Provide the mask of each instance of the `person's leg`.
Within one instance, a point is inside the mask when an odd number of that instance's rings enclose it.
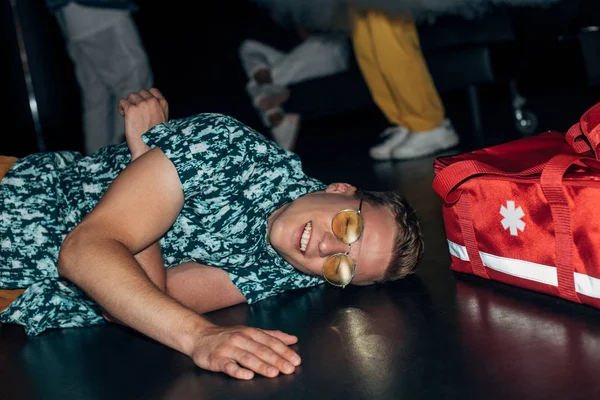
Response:
[[[377,11],[354,11],[353,16],[353,43],[358,63],[375,102],[394,127],[384,132],[385,141],[369,150],[374,159],[411,158],[401,152],[392,153],[398,146],[406,147],[404,152],[418,156],[456,144],[456,136],[448,122],[444,120],[445,111],[437,90],[430,75],[420,47],[417,29],[413,21],[406,17],[392,17]],[[413,149],[404,142],[416,133],[436,133],[439,129],[443,139],[439,146],[430,144],[428,139],[426,149]]]
[[[366,11],[362,11],[352,10],[352,42],[356,59],[363,76],[373,99],[376,104],[386,117],[390,123],[397,125],[401,125],[405,124],[398,108],[390,85],[386,80],[381,68],[376,51],[375,38],[371,31],[370,22],[370,13]]]
[[[57,16],[65,34],[69,39],[69,52],[74,62],[84,101],[84,125],[86,133],[86,151],[90,153],[105,145],[118,144],[124,140],[124,127],[122,118],[118,112],[118,101],[133,92],[137,92],[142,89],[151,89],[154,81],[151,67],[136,26],[128,10],[107,9],[69,4]],[[83,27],[75,21],[87,21]]]
[[[114,107],[111,108],[114,127],[112,133],[111,144],[117,144],[124,141],[124,125],[123,118],[118,111],[118,104],[119,100],[134,92],[144,89],[151,89],[154,85],[154,77],[150,63],[141,41],[137,27],[130,14],[114,20],[110,27],[102,34],[102,38],[112,50],[111,54],[112,62],[111,70],[102,69],[100,75],[110,89],[112,96]]]
[[[153,85],[153,76],[149,62],[134,22],[129,11],[125,10],[82,6],[71,3],[57,12],[56,16],[67,44],[68,52],[75,66],[77,80],[81,89],[86,153],[91,153],[104,146],[121,142],[123,138],[123,122],[118,112],[117,106],[120,98],[125,97],[130,93],[149,88]]]
[[[253,105],[260,110],[267,110],[276,107],[287,100],[289,96],[289,92],[284,85],[274,84],[272,74],[272,66],[285,57],[285,53],[278,50],[272,47],[257,41],[248,39],[243,41],[238,50],[240,59],[244,70],[248,78],[246,89],[253,102]]]
[[[367,11],[352,10],[351,19],[352,42],[357,62],[374,101],[384,115],[393,126],[387,129],[380,135],[384,140],[369,150],[370,157],[377,159],[391,159],[391,150],[401,144],[409,135],[409,130],[396,103],[393,92],[381,69],[376,51],[375,40],[371,31],[369,15]]]
[[[263,43],[249,39],[248,39],[243,41],[239,48],[239,55],[243,68],[247,75],[248,79],[254,79],[257,73],[264,75],[265,71],[269,71],[272,66],[280,61],[285,55],[285,53]],[[272,83],[272,80],[267,79],[260,83]]]
[[[67,52],[73,63],[76,77],[80,90],[81,95],[83,131],[85,153],[89,154],[111,143],[113,124],[111,107],[112,99],[110,92],[97,73],[93,58],[88,55],[89,50],[94,50],[93,40],[88,40],[98,29],[102,29],[106,23],[98,19],[94,10],[71,3],[56,12],[56,18],[65,39]],[[95,49],[99,51],[103,49]]]
[[[305,80],[331,75],[345,71],[348,67],[348,41],[342,38],[334,35],[315,35],[309,37],[277,62],[272,65],[272,75],[274,83],[287,86]]]
[[[354,12],[353,41],[358,63],[375,100],[391,123],[409,128],[413,132],[427,131],[439,125],[444,117],[444,110],[441,100],[430,75],[425,61],[421,52],[418,35],[414,22],[406,17],[392,17],[377,11]]]

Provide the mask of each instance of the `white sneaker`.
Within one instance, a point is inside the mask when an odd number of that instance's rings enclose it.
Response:
[[[399,146],[392,150],[392,158],[396,160],[404,160],[422,157],[455,147],[459,144],[459,138],[454,130],[450,121],[446,118],[438,127],[428,131],[410,134],[406,140]]]
[[[406,140],[410,133],[410,132],[407,128],[400,126],[396,126],[385,129],[380,135],[381,138],[385,138],[383,142],[374,146],[369,149],[369,155],[376,160],[388,160],[392,159],[392,150],[402,144]]]

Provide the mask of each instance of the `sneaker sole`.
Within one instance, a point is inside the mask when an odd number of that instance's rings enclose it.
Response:
[[[454,140],[456,141],[448,142],[433,150],[426,152],[422,153],[418,153],[408,156],[402,156],[398,157],[398,156],[391,155],[391,159],[397,161],[415,159],[424,157],[432,155],[442,151],[448,150],[455,147],[459,145],[459,140]]]
[[[409,132],[407,130],[402,136],[394,146],[387,146],[389,150],[380,152],[369,149],[369,155],[373,160],[380,161],[386,161],[393,160],[392,153],[394,149],[402,144],[409,136]],[[377,147],[379,146],[374,146]]]
[[[393,158],[391,155],[391,154],[384,155],[384,154],[379,155],[377,154],[373,154],[369,153],[370,158],[376,161],[386,161],[393,160]]]

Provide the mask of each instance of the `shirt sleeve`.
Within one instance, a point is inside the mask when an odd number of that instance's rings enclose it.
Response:
[[[309,288],[322,284],[325,281],[320,277],[312,276],[301,272],[272,254],[265,254],[264,257],[259,258],[256,263],[250,267],[242,268],[238,268],[222,267],[228,274],[233,283],[245,297],[248,304],[252,304],[287,291]],[[271,248],[269,252],[275,252]]]
[[[227,116],[218,114],[200,114],[195,116],[171,121],[160,124],[152,128],[142,136],[142,140],[152,148],[159,147],[174,165],[179,177],[185,200],[191,197],[210,198],[227,196],[235,190],[240,177],[238,173],[241,163],[245,161],[246,152],[239,138],[243,133],[243,125],[237,121]]]

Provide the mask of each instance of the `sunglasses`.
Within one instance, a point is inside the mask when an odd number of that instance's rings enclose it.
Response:
[[[325,261],[323,265],[323,276],[329,284],[343,288],[349,284],[355,276],[357,263],[350,255],[351,249],[351,245],[362,237],[364,230],[365,223],[361,212],[363,200],[363,193],[361,193],[358,210],[346,209],[339,211],[334,217],[331,225],[333,233],[337,239],[348,245],[348,251],[344,253],[337,253],[329,256]],[[362,242],[358,254],[357,260],[359,259]]]

